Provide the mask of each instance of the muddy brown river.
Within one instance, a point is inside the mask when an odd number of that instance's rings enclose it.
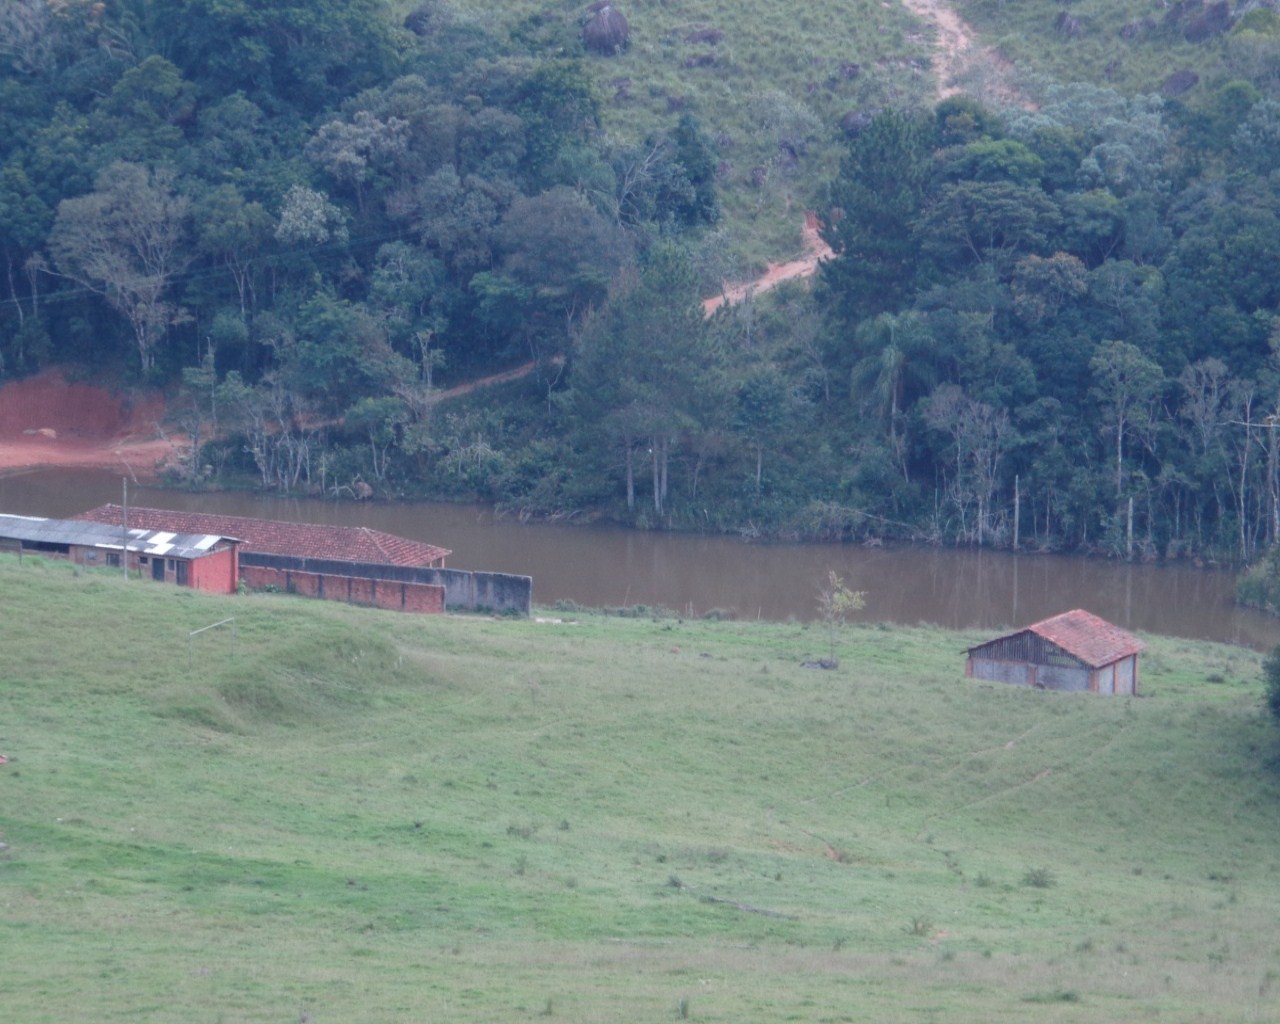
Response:
[[[815,617],[817,593],[829,569],[837,572],[854,588],[867,593],[861,620],[993,630],[1025,624],[1080,606],[1132,630],[1244,644],[1261,650],[1280,643],[1280,620],[1233,605],[1234,572],[1183,565],[1132,565],[1082,557],[905,547],[868,548],[825,544],[756,544],[729,537],[648,533],[596,526],[529,524],[471,505],[340,503],[239,493],[190,494],[129,484],[130,504],[376,528],[452,549],[449,566],[532,575],[535,604],[547,608],[564,599],[586,606],[652,605],[699,617],[718,609],[742,619],[805,620]],[[0,477],[0,512],[63,518],[106,502],[121,501],[122,479],[113,473],[78,470],[36,470]]]

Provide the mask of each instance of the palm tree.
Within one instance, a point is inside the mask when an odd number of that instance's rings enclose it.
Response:
[[[909,477],[905,457],[905,437],[898,431],[911,394],[926,393],[935,375],[929,358],[933,341],[925,315],[914,311],[908,311],[898,314],[885,313],[862,323],[855,333],[855,346],[866,355],[854,365],[852,384],[855,392],[861,391],[871,397],[878,414],[886,423],[889,446],[899,462],[905,480]]]

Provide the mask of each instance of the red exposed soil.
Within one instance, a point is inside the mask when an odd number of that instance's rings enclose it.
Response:
[[[0,386],[0,472],[36,467],[113,468],[138,479],[155,479],[165,466],[182,459],[188,442],[184,436],[166,437],[161,427],[164,414],[164,400],[157,392],[121,396],[96,385],[69,382],[60,370],[47,370],[34,377]]]

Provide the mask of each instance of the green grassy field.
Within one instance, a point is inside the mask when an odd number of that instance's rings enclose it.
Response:
[[[827,652],[820,626],[576,616],[559,621],[400,616],[276,595],[219,598],[9,557],[0,567],[0,791],[0,1005],[5,1022],[126,1021],[947,1021],[1269,1021],[1280,986],[1280,740],[1261,710],[1258,655],[1241,649],[1149,636],[1139,700],[1048,694],[964,680],[962,650],[978,637],[937,630],[859,626],[844,630],[837,671],[807,670],[800,662]],[[237,626],[197,636],[188,668],[188,632],[234,614]]]

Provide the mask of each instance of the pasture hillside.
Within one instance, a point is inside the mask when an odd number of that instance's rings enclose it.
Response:
[[[993,47],[1027,79],[1102,84],[1128,94],[1163,92],[1197,106],[1211,90],[1229,80],[1273,81],[1275,56],[1280,30],[1274,4],[1266,1],[1241,3],[1199,2],[1161,3],[1148,0],[1082,0],[1066,5],[1045,0],[1018,4],[1002,0],[957,0],[951,5],[987,45]]]
[[[897,2],[816,0],[799,5],[701,0],[673,5],[642,0],[614,5],[625,14],[631,34],[626,48],[612,55],[587,54],[585,59],[603,101],[602,118],[605,130],[618,144],[634,144],[669,128],[682,113],[692,114],[713,142],[725,246],[753,257],[757,268],[802,250],[803,213],[836,171],[842,150],[840,120],[847,114],[901,105],[921,105],[933,99],[931,28]],[[497,17],[516,38],[543,49],[573,54],[582,52],[581,33],[586,4],[517,0],[498,10],[466,0],[454,0],[443,7],[458,24],[491,24]]]
[[[1235,648],[1148,636],[1140,699],[1042,693],[964,680],[962,651],[978,637],[928,628],[848,627],[834,672],[801,667],[828,647],[820,626],[549,613],[535,620],[401,616],[275,595],[218,598],[7,555],[0,559],[0,842],[0,999],[6,1021],[606,1021],[1064,1021],[1269,1019],[1280,979],[1277,736],[1261,711],[1258,655]],[[189,632],[234,615],[236,631],[209,630],[188,646]]]
[[[1194,108],[1230,79],[1269,80],[1280,40],[1280,21],[1270,9],[1248,14],[1243,4],[1224,22],[1207,3],[1152,4],[1149,0],[1078,0],[1067,7],[1056,0],[913,0],[810,1],[791,5],[752,0],[692,0],[678,5],[642,0],[618,0],[630,31],[627,47],[610,56],[589,52],[585,58],[604,102],[602,117],[607,131],[619,141],[635,142],[664,129],[681,113],[692,113],[714,142],[725,243],[741,256],[754,257],[756,266],[800,251],[803,208],[819,204],[823,187],[834,176],[845,143],[843,125],[863,123],[876,110],[929,105],[944,93],[963,91],[994,107],[1036,105],[1053,84],[1088,82],[1132,95],[1165,91]],[[566,53],[581,53],[581,28],[589,5],[541,0],[514,0],[499,10],[467,0],[436,5],[459,24],[490,25],[497,19],[525,44]]]

